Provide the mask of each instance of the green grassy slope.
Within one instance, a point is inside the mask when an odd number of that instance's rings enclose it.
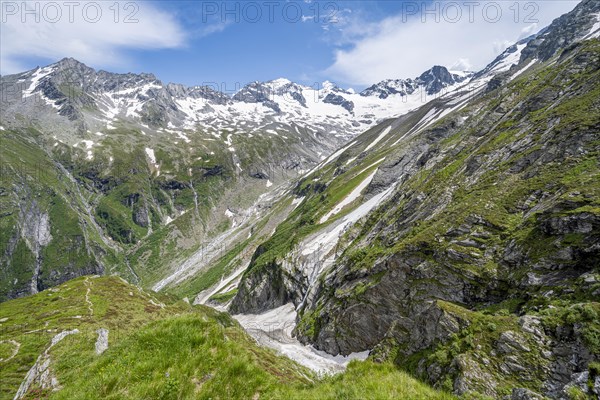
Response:
[[[74,399],[210,399],[251,399],[315,398],[322,399],[367,398],[448,399],[452,397],[435,391],[388,364],[378,365],[371,362],[353,363],[345,374],[333,377],[320,378],[288,359],[258,346],[230,316],[202,306],[193,306],[164,295],[149,294],[115,277],[101,277],[85,276],[34,295],[0,304],[0,365],[0,399],[12,399],[27,372],[58,333],[75,329],[79,332],[68,336],[50,349],[49,376],[57,379],[59,389],[44,388],[34,382],[25,398]],[[99,328],[108,329],[108,349],[99,356],[94,352]],[[19,346],[13,357],[15,341]]]

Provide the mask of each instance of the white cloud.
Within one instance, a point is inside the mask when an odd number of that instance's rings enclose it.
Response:
[[[472,65],[468,59],[460,58],[453,64],[448,66],[448,68],[452,71],[468,71],[473,69]]]
[[[4,2],[0,3],[2,13],[0,45],[0,74],[20,72],[24,70],[21,60],[31,57],[46,59],[51,62],[68,56],[97,67],[124,66],[128,64],[127,50],[136,49],[154,49],[175,48],[183,45],[186,37],[184,31],[173,16],[153,6],[151,2],[118,2],[118,14],[114,2],[73,2],[78,6],[68,6],[68,2],[47,2]],[[30,9],[34,13],[25,13]]]
[[[203,25],[197,29],[193,33],[194,37],[197,38],[204,37],[215,33],[219,33],[225,30],[229,26],[234,22],[226,20],[225,21],[208,24]]]
[[[332,16],[326,17],[322,27],[327,30],[328,34],[322,38],[333,45],[342,46],[355,43],[364,38],[376,34],[379,30],[379,23],[367,20],[364,10],[358,9],[353,10],[348,8],[338,9]]]
[[[550,24],[552,20],[574,8],[580,0],[563,0],[536,2],[537,10],[527,5],[533,2],[521,1],[519,15],[515,14],[514,2],[499,2],[485,1],[475,8],[470,19],[469,7],[465,6],[468,2],[443,1],[437,2],[441,11],[448,3],[461,4],[462,16],[455,23],[457,13],[448,11],[447,19],[442,12],[438,22],[433,14],[410,16],[406,13],[389,17],[377,23],[377,27],[373,30],[373,23],[366,22],[362,23],[353,22],[351,28],[358,26],[365,28],[364,35],[355,35],[350,48],[335,50],[335,62],[322,73],[346,84],[367,85],[389,78],[401,78],[414,77],[435,65],[444,65],[450,67],[468,66],[473,69],[483,68],[508,46]],[[502,8],[501,18],[496,22],[494,8],[497,5]],[[487,3],[494,3],[490,7],[485,18],[483,11]]]
[[[538,23],[532,23],[532,24],[525,27],[521,30],[520,40],[521,39],[530,36],[534,34],[540,30]]]

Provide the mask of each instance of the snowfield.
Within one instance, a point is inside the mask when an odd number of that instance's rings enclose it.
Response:
[[[370,183],[378,170],[376,170],[371,174],[364,180],[347,196],[339,203],[329,212],[320,219],[319,223],[322,224],[326,222],[330,217],[335,215],[339,213],[343,208],[358,199],[362,192]]]
[[[364,360],[369,356],[369,350],[344,356],[332,356],[311,346],[304,345],[291,335],[295,326],[296,312],[292,303],[285,305],[262,314],[242,314],[233,316],[258,343],[275,350],[300,364],[305,366],[322,375],[343,372],[350,361],[355,359]]]

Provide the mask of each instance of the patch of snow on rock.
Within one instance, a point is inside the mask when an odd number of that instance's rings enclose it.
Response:
[[[377,170],[372,173],[364,180],[349,194],[339,203],[330,211],[321,218],[319,222],[320,224],[324,223],[331,217],[339,213],[342,209],[356,200],[360,196],[362,192],[370,183],[376,174]]]
[[[257,340],[259,344],[269,347],[322,375],[343,372],[350,361],[355,359],[364,360],[368,357],[369,350],[358,353],[353,353],[348,356],[332,356],[311,346],[305,346],[292,336],[292,332],[295,326],[296,312],[292,303],[287,304],[259,315],[241,314],[233,316],[244,328],[249,334]]]

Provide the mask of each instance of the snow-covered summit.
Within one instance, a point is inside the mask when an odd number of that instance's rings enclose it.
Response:
[[[387,79],[369,87],[360,93],[363,96],[375,96],[384,99],[394,95],[407,96],[412,94],[420,90],[431,96],[441,92],[445,89],[464,82],[474,74],[468,71],[450,72],[446,67],[440,66],[436,66],[426,71],[417,78],[399,79]]]

